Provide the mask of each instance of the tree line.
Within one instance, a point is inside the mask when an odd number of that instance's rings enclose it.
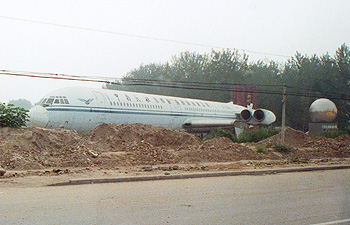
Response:
[[[330,99],[337,105],[338,113],[336,121],[340,128],[348,127],[350,119],[350,49],[344,42],[335,52],[334,57],[327,53],[320,56],[315,55],[309,56],[298,53],[283,63],[272,61],[266,62],[262,61],[248,62],[248,55],[242,54],[235,50],[225,49],[219,51],[213,50],[207,54],[201,54],[193,52],[183,52],[178,56],[173,56],[169,62],[161,63],[153,63],[142,65],[126,74],[121,81],[106,84],[105,88],[184,97],[226,102],[230,101],[231,95],[230,90],[233,85],[256,85],[258,89],[258,106],[273,111],[277,117],[276,125],[281,125],[281,110],[283,85],[287,86],[287,103],[286,124],[296,129],[307,131],[310,120],[308,110],[311,103],[315,100],[322,97]]]

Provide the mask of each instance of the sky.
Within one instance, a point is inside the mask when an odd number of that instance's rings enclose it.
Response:
[[[31,0],[0,0],[0,70],[18,71],[118,78],[143,64],[167,62],[184,51],[196,52],[201,54],[210,53],[212,49],[219,50],[224,48],[238,49],[241,54],[246,53],[251,61],[259,60],[285,62],[297,52],[309,55],[316,54],[320,56],[327,53],[333,56],[337,48],[344,44],[350,45],[349,12],[350,0],[179,0]],[[26,99],[34,103],[40,100],[45,94],[60,88],[72,86],[84,86],[100,88],[102,83],[70,81],[8,76],[0,75],[0,102],[19,99]]]

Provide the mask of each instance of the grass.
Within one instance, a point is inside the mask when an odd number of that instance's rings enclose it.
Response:
[[[256,128],[251,130],[247,130],[241,133],[238,138],[238,142],[242,143],[249,142],[258,142],[272,136],[278,133],[279,131],[271,127],[266,127],[262,128]]]
[[[216,137],[226,137],[230,139],[234,142],[244,143],[249,142],[258,142],[274,135],[278,133],[279,131],[271,127],[266,127],[262,128],[256,128],[251,130],[247,130],[241,133],[238,137],[231,132],[232,131],[221,129],[216,129],[211,131],[207,139],[210,139]]]
[[[335,138],[339,136],[345,134],[349,134],[350,136],[350,128],[346,128],[348,129],[341,130],[337,129],[333,129],[329,131],[324,132],[321,136],[323,137],[330,138]]]

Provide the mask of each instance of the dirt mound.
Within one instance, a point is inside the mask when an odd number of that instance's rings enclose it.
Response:
[[[51,130],[37,128],[27,129],[20,129],[0,128],[0,136],[1,140],[0,145],[0,162],[2,167],[9,169],[30,169],[35,168],[35,169],[48,167],[63,166],[85,166],[89,165],[91,160],[87,153],[88,151],[85,147],[85,142],[77,132],[63,129]]]
[[[194,146],[189,150],[184,147],[178,149],[178,154],[180,158],[180,163],[188,163],[211,162],[224,162],[241,160],[245,159],[246,160],[257,159],[257,160],[265,158],[264,156],[258,153],[250,148],[238,143],[234,143],[229,139],[225,137],[217,137],[206,141],[198,146]]]
[[[344,134],[340,136],[339,136],[336,138],[335,139],[336,141],[343,142],[348,143],[346,144],[350,145],[350,135],[348,134]]]
[[[304,133],[304,132],[296,130],[291,128],[287,128],[285,131],[285,145],[293,147],[301,147],[308,143],[309,141],[319,139],[321,138],[317,137],[316,137],[312,135]],[[281,135],[280,133],[273,136],[257,143],[260,145],[267,146],[276,145],[280,145],[281,143]]]
[[[312,136],[289,128],[286,132],[286,144],[295,148],[291,153],[280,153],[273,150],[273,145],[280,144],[280,134],[276,135],[258,143],[248,143],[244,144],[234,143],[227,138],[219,137],[204,141],[182,130],[174,130],[165,128],[139,124],[125,125],[118,125],[102,124],[83,136],[74,131],[62,129],[42,129],[38,128],[22,129],[0,128],[0,167],[5,169],[28,170],[69,167],[90,167],[94,165],[106,169],[114,169],[120,166],[150,165],[169,164],[192,163],[223,162],[230,162],[239,160],[286,159],[300,159],[305,160],[335,157],[339,158],[350,157],[350,135],[343,135],[335,139],[330,139]],[[257,146],[263,147],[258,150]]]
[[[350,135],[342,135],[335,139],[320,137],[305,133],[301,131],[295,130],[291,128],[287,128],[285,132],[285,145],[289,146],[294,148],[293,155],[301,157],[308,160],[312,158],[324,158],[333,157],[339,158],[350,157]],[[257,143],[257,144],[265,147],[270,148],[275,145],[281,145],[281,134],[278,134],[271,137]]]
[[[148,125],[138,124],[127,125],[125,124],[120,125],[108,124],[102,124],[84,135],[85,138],[92,141],[97,141],[106,144],[115,149],[121,147],[127,143],[137,143],[144,142],[149,144],[155,147],[164,146],[172,147],[176,147],[184,145],[191,145],[200,143],[200,139],[195,136],[188,133],[184,130],[174,130],[162,127]]]

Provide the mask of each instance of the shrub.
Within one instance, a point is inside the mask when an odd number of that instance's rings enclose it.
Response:
[[[266,153],[266,149],[265,151],[264,147],[260,146],[256,146],[257,152],[260,153]]]
[[[328,131],[324,132],[321,136],[328,138],[335,138],[339,136],[345,134],[349,134],[350,136],[350,128],[348,128],[344,130],[335,129]]]
[[[294,149],[290,147],[285,145],[275,145],[274,147],[275,151],[283,153],[288,153],[292,151]]]
[[[230,139],[234,142],[244,143],[247,142],[258,142],[276,134],[280,132],[275,129],[271,127],[267,127],[269,128],[258,128],[251,130],[247,130],[241,133],[238,137],[229,130],[227,130],[219,128],[211,131],[206,139],[210,139],[216,137],[226,137]]]
[[[307,163],[308,161],[304,159],[302,159],[298,156],[297,155],[293,155],[289,157],[289,160],[294,163]]]
[[[7,127],[18,128],[24,126],[26,126],[26,122],[29,121],[28,110],[19,107],[15,107],[12,104],[6,105],[4,103],[0,103],[0,127]]]
[[[245,142],[258,142],[276,134],[280,132],[275,129],[271,127],[266,127],[268,128],[258,128],[250,130],[247,130],[241,133],[238,138],[238,142],[244,143]]]
[[[231,131],[220,128],[216,129],[211,130],[207,139],[210,139],[216,137],[226,137],[230,139],[235,142],[237,142],[237,138]]]

